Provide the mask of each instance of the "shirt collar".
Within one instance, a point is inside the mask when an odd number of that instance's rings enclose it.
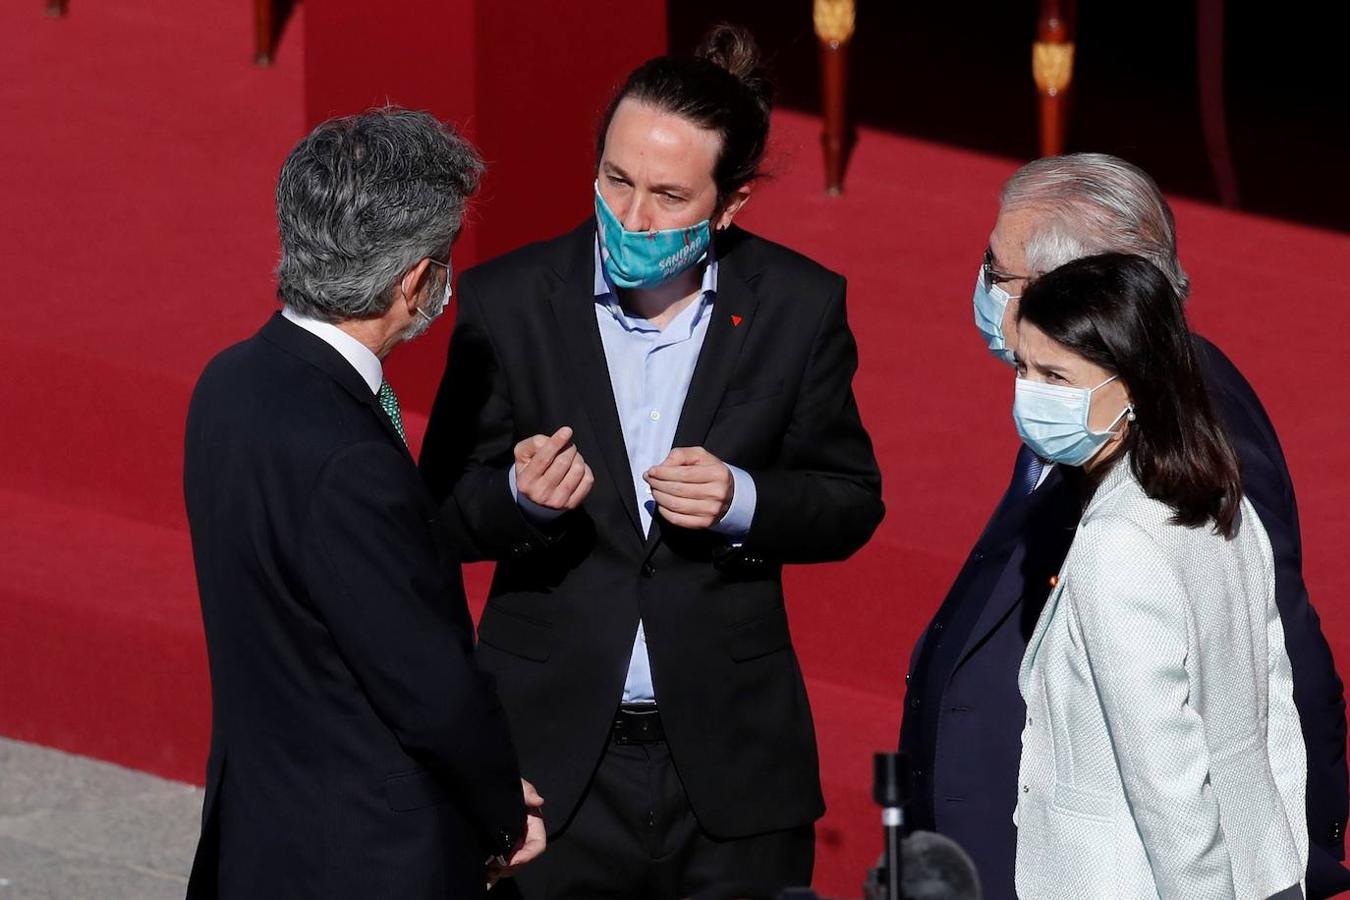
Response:
[[[282,316],[299,327],[311,333],[335,349],[360,375],[373,393],[377,394],[383,381],[382,365],[380,359],[365,345],[333,324],[301,315],[288,307],[283,307]]]

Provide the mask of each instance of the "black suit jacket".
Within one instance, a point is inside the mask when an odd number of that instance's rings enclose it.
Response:
[[[407,450],[359,374],[333,348],[277,314],[256,336],[223,352],[207,366],[193,394],[186,427],[185,491],[211,669],[213,724],[202,832],[189,889],[189,897],[385,897],[456,898],[482,895],[485,858],[522,833],[524,814],[517,764],[503,713],[490,682],[473,660],[472,631],[456,561],[435,522],[437,511]]]
[[[1056,467],[1033,495],[1006,494],[912,655],[900,745],[917,767],[914,827],[938,830],[959,842],[976,862],[987,899],[1013,898],[1016,830],[1012,822],[1025,709],[1016,680],[1026,644],[1072,539],[1082,507],[1078,472]],[[1293,670],[1294,690],[1308,753],[1309,897],[1324,897],[1350,888],[1350,874],[1339,864],[1347,807],[1344,692],[1301,576],[1301,549],[1294,492],[1276,433],[1253,388],[1220,350],[1198,335],[1194,341],[1214,404],[1240,459],[1244,492],[1258,513],[1271,541],[1276,567],[1276,596]]]
[[[749,535],[739,549],[711,532],[682,530],[657,518],[650,536],[644,535],[596,318],[594,290],[594,225],[589,222],[561,238],[530,246],[465,273],[459,285],[459,312],[445,376],[428,427],[421,467],[466,552],[499,562],[480,627],[480,658],[497,678],[526,771],[547,800],[551,829],[565,825],[596,766],[618,705],[639,617],[644,623],[655,688],[670,749],[698,821],[713,835],[732,837],[803,825],[823,813],[813,728],[801,674],[791,644],[781,582],[782,564],[843,559],[868,539],[883,516],[879,471],[850,390],[857,352],[845,318],[845,281],[802,256],[734,228],[718,236],[719,283],[711,320],[676,432],[675,446],[699,446],[749,472],[757,485],[757,507]],[[529,526],[507,487],[515,441],[572,425],[576,443],[597,477],[586,503],[545,534]]]

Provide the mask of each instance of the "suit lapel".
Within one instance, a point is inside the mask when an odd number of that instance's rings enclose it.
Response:
[[[399,434],[388,414],[384,410],[373,394],[367,402],[374,410],[378,419],[388,435],[398,444],[408,458],[416,464],[412,457],[410,449],[404,436]]]
[[[736,271],[734,258],[718,263],[718,289],[710,314],[711,318],[676,429],[673,447],[699,446],[704,442],[718,407],[725,392],[746,338],[754,324],[758,299],[748,283]]]
[[[601,458],[618,490],[624,510],[640,540],[643,535],[626,447],[595,311],[594,278],[594,229],[589,225],[573,231],[575,241],[566,270],[559,272],[561,279],[550,301],[592,432],[595,436]]]
[[[261,333],[265,339],[323,371],[335,380],[357,401],[371,410],[386,432],[412,462],[411,452],[363,378],[340,353],[323,340],[289,321],[277,312],[264,326]]]
[[[1069,580],[1069,575],[1073,546],[1071,545],[1056,577],[1055,584],[1040,614],[1025,653],[1019,673],[1019,683],[1025,696],[1037,655],[1055,611]],[[1082,527],[1082,523],[1088,520],[1098,508],[1107,502],[1110,497],[1132,482],[1129,456],[1122,456],[1107,474],[1097,488],[1082,515],[1075,534],[1075,540]]]
[[[758,299],[750,284],[757,273],[743,273],[743,261],[734,250],[740,233],[733,229],[718,257],[717,290],[710,312],[711,316],[673,439],[672,448],[701,446],[705,440],[734,370],[744,343],[755,322]],[[662,529],[667,524],[656,514],[654,525],[646,539],[646,548],[649,554],[661,539]]]
[[[1037,655],[1050,623],[1054,616],[1060,598],[1065,587],[1062,579],[1048,597],[1038,619],[1020,665],[1018,680],[1021,691],[1024,697],[1030,692],[1030,676],[1034,668]]]
[[[995,517],[976,545],[976,550],[987,555],[1002,554],[1009,543],[1013,546],[993,587],[997,588],[1009,566],[1026,566],[1030,538],[1052,540],[1056,536],[1051,534],[1028,535],[1029,523],[1040,523],[1037,513],[1044,504],[1056,502],[1058,492],[1065,489],[1062,472],[1057,468],[1046,475],[1046,480],[1032,495],[1023,497],[1006,494]],[[984,640],[1037,585],[1027,584],[1024,576],[1015,580],[1018,590],[1002,595],[992,591],[971,632],[957,662],[958,668]],[[1057,527],[1060,523],[1053,516],[1049,527]]]

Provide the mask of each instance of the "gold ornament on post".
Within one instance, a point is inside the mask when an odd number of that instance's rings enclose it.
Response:
[[[1075,44],[1073,23],[1076,15],[1076,0],[1041,0],[1041,8],[1032,49],[1032,72],[1038,93],[1040,148],[1042,156],[1058,155],[1064,152],[1066,126],[1073,73]]]
[[[822,42],[840,44],[850,40],[855,28],[856,10],[854,0],[815,0],[813,17],[815,32]]]
[[[814,0],[813,18],[815,31],[821,43],[822,93],[824,104],[824,125],[821,137],[825,160],[827,194],[834,195],[841,193],[846,139],[847,50],[855,29],[856,11],[854,0]]]
[[[1074,43],[1054,43],[1037,41],[1033,45],[1033,75],[1037,88],[1049,96],[1054,96],[1068,88],[1072,80],[1074,49]]]

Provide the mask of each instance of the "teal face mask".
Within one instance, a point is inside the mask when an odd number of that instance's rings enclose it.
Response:
[[[599,191],[597,182],[595,189],[595,205],[603,262],[612,283],[621,288],[648,288],[656,286],[685,271],[706,257],[711,235],[710,219],[688,227],[645,232],[631,232],[626,230],[608,206]]]

